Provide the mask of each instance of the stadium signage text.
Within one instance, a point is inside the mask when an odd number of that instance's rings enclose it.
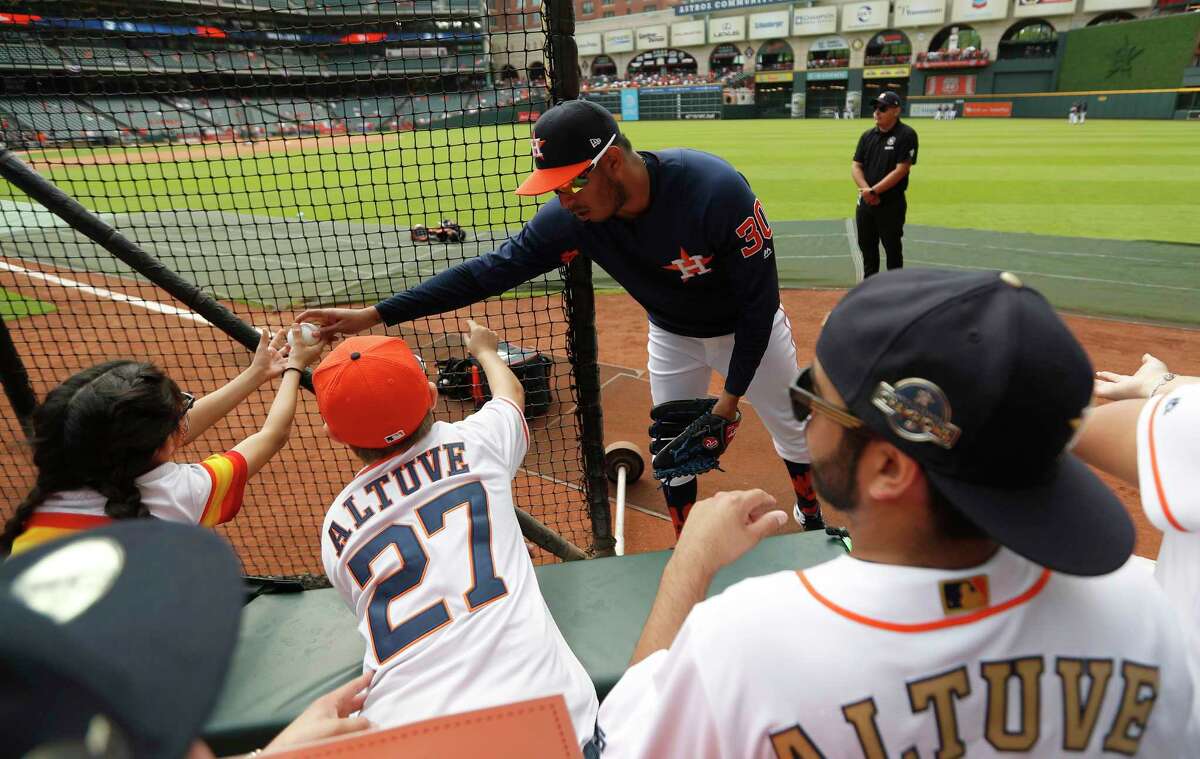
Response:
[[[676,15],[680,16],[710,13],[718,11],[752,7],[780,3],[780,0],[696,0],[692,2],[682,3],[674,7]]]
[[[909,77],[911,73],[911,66],[890,66],[886,67],[881,67],[863,68],[863,75],[864,79],[875,79],[904,78]]]
[[[832,33],[836,31],[838,15],[837,6],[830,7],[796,8],[793,15],[793,36],[806,36]]]
[[[789,11],[774,11],[752,14],[750,16],[750,39],[767,39],[788,36]]]
[[[1065,15],[1075,13],[1076,0],[1016,0],[1013,12],[1013,17],[1028,17],[1054,15]]]
[[[946,5],[945,0],[896,0],[893,25],[901,28],[931,25],[940,25],[945,21]]]
[[[671,25],[671,45],[678,47],[682,47],[690,45],[701,45],[705,43],[705,24],[703,20],[676,23]]]
[[[745,31],[745,16],[714,18],[709,20],[709,42],[736,41],[744,40],[746,36]]]
[[[809,70],[806,75],[806,81],[829,81],[844,80],[848,79],[848,72],[845,68],[835,70]]]

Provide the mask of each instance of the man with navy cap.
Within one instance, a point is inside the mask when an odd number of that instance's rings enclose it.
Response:
[[[896,92],[884,91],[874,102],[874,126],[861,135],[854,154],[851,172],[859,193],[856,211],[856,225],[859,249],[863,257],[863,276],[868,278],[879,271],[879,244],[881,240],[886,252],[888,270],[903,267],[902,238],[907,208],[905,194],[908,184],[908,176],[918,157],[918,137],[914,129],[900,121],[901,101]]]
[[[794,492],[797,516],[806,529],[824,529],[813,495],[802,424],[792,417],[786,386],[798,365],[790,325],[780,303],[773,234],[762,205],[746,180],[731,164],[716,156],[687,148],[636,152],[609,112],[598,104],[579,100],[563,102],[546,111],[534,125],[530,145],[535,169],[515,192],[531,196],[553,193],[530,222],[497,249],[442,272],[411,289],[364,309],[317,309],[304,312],[297,319],[322,323],[321,337],[361,331],[381,322],[392,325],[470,305],[547,273],[582,255],[603,267],[648,313],[649,382],[653,404],[706,397],[714,370],[725,380],[711,413],[736,423],[740,399],[747,397],[773,439],[775,451],[785,463]],[[697,485],[694,474],[666,477],[663,488],[672,521],[679,530],[696,499]]]
[[[761,490],[722,494],[696,505],[662,577],[661,588],[634,654],[634,664],[603,702],[598,721],[608,757],[755,757],[1075,755],[1190,756],[1198,741],[1184,635],[1174,610],[1147,572],[1127,563],[1134,543],[1133,525],[1121,502],[1069,449],[1092,397],[1092,371],[1085,352],[1045,299],[1011,274],[926,270],[882,273],[852,290],[831,313],[818,340],[815,359],[789,388],[797,418],[806,419],[815,487],[822,504],[842,515],[854,540],[851,554],[810,569],[749,579],[704,602],[712,578],[787,519]]]

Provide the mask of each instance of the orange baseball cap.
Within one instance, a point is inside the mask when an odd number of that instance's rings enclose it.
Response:
[[[431,410],[432,400],[423,366],[404,340],[396,337],[369,335],[348,338],[332,350],[312,374],[320,414],[338,440],[357,447],[376,449],[386,448],[412,434]]]

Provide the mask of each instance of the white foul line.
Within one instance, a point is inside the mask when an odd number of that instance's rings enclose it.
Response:
[[[154,312],[171,315],[205,325],[212,326],[206,319],[190,311],[173,306],[132,296],[101,288],[95,287],[73,280],[27,269],[0,261],[0,270],[23,274],[32,279],[75,289],[90,294],[117,302],[125,303]]]

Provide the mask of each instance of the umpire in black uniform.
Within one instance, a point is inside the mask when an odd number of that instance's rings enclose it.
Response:
[[[879,272],[879,242],[884,243],[888,270],[903,268],[902,237],[907,207],[905,195],[910,169],[917,162],[918,136],[914,129],[899,121],[901,102],[896,92],[886,91],[874,103],[874,127],[862,133],[853,157],[852,176],[859,189],[859,197],[856,213],[858,245],[863,257],[864,278]]]

